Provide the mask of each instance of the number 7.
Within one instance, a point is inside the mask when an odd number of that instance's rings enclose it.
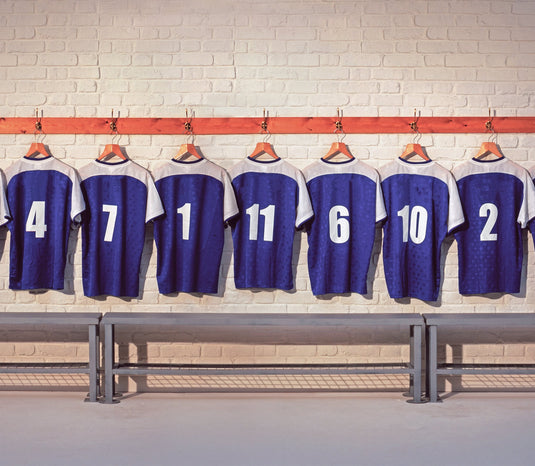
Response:
[[[112,242],[115,226],[117,214],[117,205],[103,204],[102,209],[103,212],[108,212],[109,214],[104,237],[104,242]]]

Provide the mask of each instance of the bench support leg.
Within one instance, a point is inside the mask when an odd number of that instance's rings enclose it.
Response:
[[[422,341],[422,325],[416,325],[411,327],[410,343],[411,365],[413,369],[413,373],[411,376],[411,391],[413,396],[412,403],[422,403],[422,347],[421,349]]]
[[[426,327],[427,341],[427,366],[426,383],[427,393],[430,402],[438,402],[437,385],[437,329],[436,325],[430,325]]]
[[[113,397],[115,388],[113,370],[113,366],[115,358],[114,343],[114,324],[106,324],[105,327],[104,361],[105,377],[105,404],[112,404],[114,400]]]
[[[99,350],[98,325],[89,325],[89,402],[96,402],[99,394],[98,366]]]

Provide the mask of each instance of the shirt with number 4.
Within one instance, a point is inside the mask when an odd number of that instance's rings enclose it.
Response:
[[[520,291],[520,287],[523,253],[523,247],[521,231],[535,215],[535,188],[526,169],[505,158],[486,161],[472,159],[456,167],[453,172],[457,182],[467,221],[466,225],[455,234],[458,245],[459,269],[459,289],[461,294],[479,294],[495,292],[508,293],[516,293]]]
[[[18,160],[6,170],[7,188],[7,198],[11,213],[8,227],[11,233],[10,254],[10,270],[9,287],[16,290],[37,289],[63,289],[65,269],[70,231],[70,227],[78,222],[85,206],[80,187],[79,177],[74,169],[56,158],[49,156],[41,159],[23,158]],[[0,212],[5,209],[0,206]]]
[[[235,284],[237,288],[276,288],[288,290],[293,288],[292,255],[295,229],[303,225],[313,214],[311,203],[303,175],[298,169],[282,159],[276,159],[264,162],[248,158],[231,168],[230,173],[240,213],[231,224],[234,247],[234,260]]]
[[[455,180],[450,172],[434,161],[420,162],[409,162],[399,158],[379,169],[387,213],[387,219],[383,226],[383,257],[386,281],[390,297],[395,298],[412,297],[428,301],[438,300],[441,279],[440,272],[441,244],[447,235],[464,222],[463,212]]]
[[[95,160],[80,169],[81,185],[87,209],[84,215],[82,229],[82,269],[84,293],[87,296],[108,295],[128,297],[137,297],[139,293],[139,274],[145,236],[145,224],[163,213],[163,207],[150,173],[145,169],[129,160],[117,163],[108,163]]]

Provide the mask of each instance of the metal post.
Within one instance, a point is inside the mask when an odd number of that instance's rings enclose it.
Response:
[[[416,404],[422,402],[422,388],[421,384],[422,368],[422,353],[421,349],[422,341],[422,325],[415,325],[411,327],[413,336],[412,341],[414,359],[413,362],[414,375],[413,386],[413,400]]]
[[[105,324],[104,328],[105,328],[104,362],[105,370],[105,404],[113,404],[114,386],[114,377],[113,373],[114,355],[114,324]]]
[[[436,325],[429,325],[428,328],[428,374],[429,398],[430,402],[438,402],[437,387],[437,329]]]
[[[98,345],[97,328],[97,324],[89,324],[89,393],[89,402],[96,402],[98,397]]]

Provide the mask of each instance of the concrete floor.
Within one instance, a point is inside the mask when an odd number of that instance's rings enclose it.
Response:
[[[129,465],[186,465],[308,466],[353,465],[534,465],[533,450],[535,427],[535,393],[471,393],[455,394],[439,404],[409,405],[399,393],[347,394],[139,394],[125,397],[118,405],[83,403],[84,393],[2,392],[0,396],[0,465]]]

